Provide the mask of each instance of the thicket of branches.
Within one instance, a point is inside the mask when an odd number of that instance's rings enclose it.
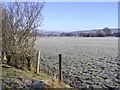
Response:
[[[0,51],[2,48],[2,13],[1,15],[2,12],[2,8],[0,3]],[[0,56],[1,58],[1,54]]]
[[[7,64],[10,64],[18,68],[22,68],[22,69],[26,68],[30,70],[31,70],[32,66],[36,59],[36,53],[34,47],[35,42],[36,38],[36,28],[41,26],[42,21],[43,19],[41,13],[42,7],[43,9],[44,3],[42,2],[12,2],[8,3],[2,3],[2,39],[3,37],[2,48],[3,49],[2,51],[6,53],[7,59]]]

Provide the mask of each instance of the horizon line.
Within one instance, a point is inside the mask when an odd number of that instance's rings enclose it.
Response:
[[[104,27],[104,28],[100,28],[88,29],[75,30],[68,30],[70,31],[66,30],[62,31],[64,30],[46,30],[42,29],[42,31],[53,32],[69,32],[80,31],[84,31],[97,30],[101,30],[105,28],[113,29],[120,29],[120,27],[114,27],[110,28],[108,27]],[[39,30],[40,30],[40,29],[39,28]]]

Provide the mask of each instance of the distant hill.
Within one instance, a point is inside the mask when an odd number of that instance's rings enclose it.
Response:
[[[45,35],[53,35],[60,36],[61,32],[62,34],[63,32],[51,31],[43,31],[42,34]]]
[[[64,32],[50,31],[44,31],[41,33],[47,36],[49,35],[52,36],[60,36],[60,34],[65,33],[70,33],[74,34],[81,33],[94,33],[98,30],[102,30],[101,31],[104,29],[95,29],[91,30],[82,30],[70,32]],[[112,34],[115,33],[119,32],[117,31],[119,30],[120,32],[120,29],[116,28],[110,28],[112,32]]]
[[[95,33],[96,31],[101,30],[102,31],[104,29],[94,29],[92,30],[84,30],[71,32],[72,33]],[[112,34],[115,33],[119,32],[118,31],[119,29],[120,31],[120,29],[116,28],[111,28]]]

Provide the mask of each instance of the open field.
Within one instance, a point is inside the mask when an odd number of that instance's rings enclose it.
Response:
[[[97,88],[105,87],[103,88],[110,87],[119,87],[120,83],[119,76],[119,72],[118,68],[120,64],[119,65],[118,48],[118,38],[112,37],[93,38],[77,37],[41,37],[43,38],[39,38],[36,42],[36,48],[41,51],[41,59],[42,57],[41,63],[41,67],[46,68],[46,70],[54,72],[58,72],[58,54],[61,53],[62,55],[62,66],[63,80],[68,83],[72,86],[77,87],[87,87],[91,86]]]

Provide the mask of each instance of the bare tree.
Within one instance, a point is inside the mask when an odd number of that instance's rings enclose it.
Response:
[[[110,31],[112,30],[106,27],[103,29],[103,31],[106,36],[110,35],[112,31]]]
[[[2,43],[3,48],[3,52],[6,52],[8,61],[8,64],[11,64],[17,67],[22,67],[26,66],[25,64],[27,64],[27,66],[28,69],[31,70],[31,66],[33,59],[33,58],[35,55],[35,51],[34,46],[36,38],[36,35],[34,34],[31,35],[31,33],[35,32],[35,29],[38,27],[40,27],[43,19],[41,12],[42,8],[43,8],[44,4],[43,2],[12,2],[8,3],[3,3],[2,6],[3,9],[2,14],[2,29],[3,35],[2,33],[3,41],[3,45]]]

